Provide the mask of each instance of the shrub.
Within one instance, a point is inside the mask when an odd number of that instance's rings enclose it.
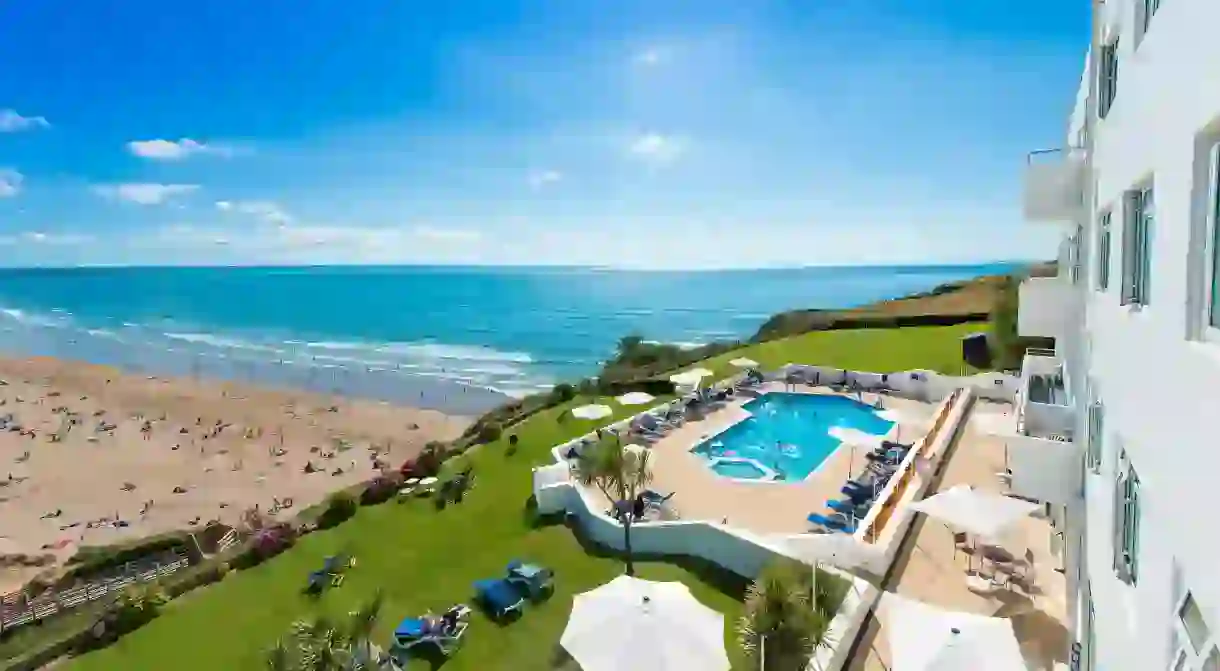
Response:
[[[406,476],[400,473],[387,473],[379,476],[367,483],[360,496],[360,505],[372,505],[384,502],[392,498],[403,485]]]
[[[497,422],[492,421],[484,424],[480,429],[478,436],[478,442],[486,444],[496,441],[502,436],[503,430],[502,426]]]
[[[554,386],[549,395],[549,401],[554,404],[564,403],[573,400],[576,396],[576,389],[570,384],[562,383]]]
[[[222,581],[231,571],[231,567],[229,563],[222,561],[217,564],[216,569],[217,578]]]
[[[424,449],[415,461],[415,471],[412,477],[433,477],[438,474],[448,451],[445,443],[437,441],[431,441],[425,445]]]
[[[358,509],[359,503],[358,498],[349,491],[338,491],[328,497],[326,507],[318,519],[319,528],[330,528],[354,516]]]
[[[72,568],[66,572],[60,583],[69,583],[79,578],[102,572],[107,569],[119,567],[128,562],[188,547],[189,534],[181,531],[175,531],[138,540],[110,545],[81,547],[70,561]]]
[[[113,612],[113,620],[115,633],[119,635],[133,630],[150,621],[158,615],[162,606],[170,600],[160,583],[153,582],[139,585],[134,585],[123,590],[116,602]]]
[[[517,434],[513,434],[508,437],[508,446],[506,450],[506,454],[510,455],[514,455],[518,450],[519,438]]]

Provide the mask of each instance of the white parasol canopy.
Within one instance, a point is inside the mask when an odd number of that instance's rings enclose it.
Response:
[[[611,415],[613,411],[610,407],[602,404],[589,404],[572,409],[571,414],[575,417],[580,419],[595,420]]]
[[[854,428],[836,427],[828,428],[827,434],[839,440],[843,443],[869,448],[878,448],[887,436],[868,433]]]
[[[892,658],[891,671],[1028,671],[1013,629],[1011,620],[945,610],[891,593],[885,593],[880,602],[880,610]]]
[[[576,596],[570,616],[560,642],[584,671],[685,671],[689,669],[712,671],[728,671],[730,665],[724,646],[724,626],[723,615],[703,605],[693,597],[686,586],[676,582],[652,582],[623,575],[602,586]]]
[[[712,375],[711,371],[703,368],[697,368],[672,375],[669,380],[676,385],[683,386],[697,386],[703,378]]]
[[[998,538],[1010,527],[1040,507],[1034,503],[997,494],[973,489],[967,485],[959,485],[912,504],[912,509],[937,519],[954,529],[982,536],[994,540]]]
[[[751,359],[743,357],[734,359],[729,362],[730,365],[739,368],[756,368],[761,364]]]
[[[646,404],[654,400],[654,396],[645,392],[636,391],[627,393],[620,396],[616,399],[621,405],[639,405]]]

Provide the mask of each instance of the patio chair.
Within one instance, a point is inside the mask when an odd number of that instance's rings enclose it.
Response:
[[[430,645],[434,646],[447,656],[453,653],[459,646],[468,627],[469,607],[459,603],[439,617],[424,616],[404,619],[394,631],[392,641],[388,652],[399,664],[406,664],[410,651],[416,647]]]
[[[504,578],[497,578],[478,581],[474,585],[477,600],[486,610],[493,619],[505,619],[511,615],[523,613],[525,600],[521,590],[515,584]]]
[[[508,576],[504,579],[514,585],[520,590],[524,592],[532,599],[537,600],[550,595],[554,590],[554,571],[534,564],[525,563],[518,560],[512,560],[507,566]]]
[[[968,557],[973,555],[973,547],[969,544],[968,535],[964,532],[958,532],[953,534],[954,548],[954,561],[959,553],[967,555]]]

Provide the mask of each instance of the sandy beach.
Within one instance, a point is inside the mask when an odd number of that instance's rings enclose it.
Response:
[[[396,405],[230,383],[127,375],[107,367],[42,358],[0,361],[0,555],[51,553],[62,563],[82,545],[100,545],[176,529],[201,527],[212,519],[234,524],[248,507],[286,516],[323,499],[330,492],[373,476],[376,457],[394,469],[430,441],[455,439],[468,424],[470,419]],[[0,566],[0,593],[11,591],[45,568]]]

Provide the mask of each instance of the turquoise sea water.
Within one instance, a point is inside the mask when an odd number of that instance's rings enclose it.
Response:
[[[621,336],[634,332],[653,340],[681,343],[748,337],[771,314],[784,309],[843,307],[923,290],[946,281],[1008,270],[1009,264],[969,266],[871,267],[701,272],[648,272],[563,268],[352,267],[240,268],[109,268],[0,270],[0,352],[15,355],[46,355],[110,364],[149,373],[188,374],[244,379],[397,400],[459,412],[477,412],[504,399],[593,373]]]
[[[840,440],[829,433],[830,428],[853,429],[869,434],[883,436],[889,432],[894,423],[878,416],[872,408],[851,398],[840,396],[782,393],[769,393],[747,403],[742,408],[752,415],[696,446],[692,451],[710,460],[720,458],[752,460],[776,472],[780,480],[797,481],[805,479],[840,445]],[[756,479],[761,475],[734,475],[723,468],[726,461],[712,464],[714,470],[729,477]],[[742,462],[728,461],[728,467],[741,473]]]

